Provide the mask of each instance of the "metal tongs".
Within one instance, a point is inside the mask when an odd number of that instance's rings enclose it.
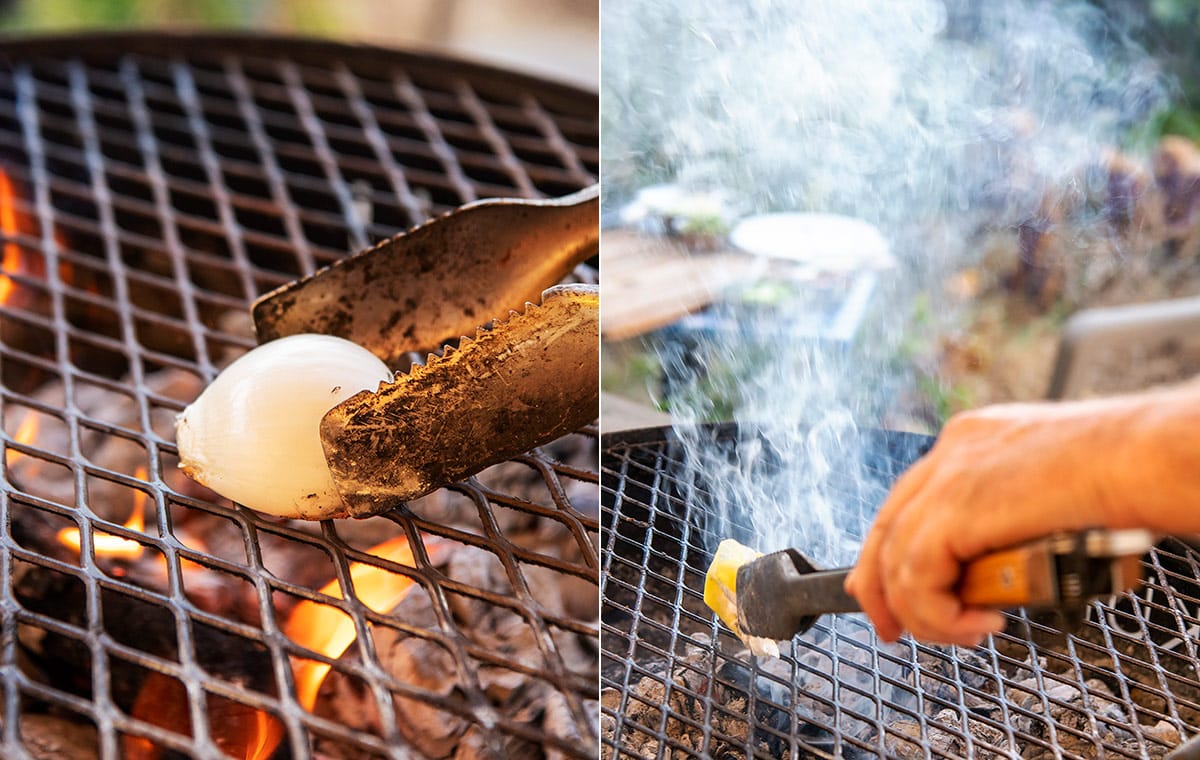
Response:
[[[598,406],[598,286],[575,284],[555,286],[581,262],[597,254],[599,241],[599,189],[596,185],[574,194],[551,200],[493,199],[470,203],[261,297],[252,308],[259,343],[298,333],[333,334],[365,346],[395,370],[409,352],[430,352],[456,337],[462,341],[382,385],[377,392],[363,391],[333,408],[322,419],[320,434],[333,478],[351,516],[374,515],[580,428],[596,418]]]
[[[1146,530],[1089,530],[1059,533],[980,556],[966,565],[955,592],[965,605],[1003,609],[1024,608],[1055,613],[1064,632],[1073,632],[1083,623],[1091,600],[1121,593],[1134,587],[1141,581],[1141,557],[1154,545],[1155,535]],[[822,614],[860,611],[858,601],[843,589],[851,568],[819,570],[795,548],[763,555],[730,539],[721,543],[706,573],[704,600],[755,654],[779,654],[774,642],[789,639],[810,629]]]

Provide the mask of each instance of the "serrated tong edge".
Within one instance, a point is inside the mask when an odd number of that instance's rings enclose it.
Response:
[[[321,436],[330,468],[350,515],[363,516],[381,512],[579,429],[594,420],[598,411],[598,286],[569,283],[544,290],[540,303],[527,302],[522,310],[512,310],[451,346],[372,391],[363,391],[330,410],[321,422]]]

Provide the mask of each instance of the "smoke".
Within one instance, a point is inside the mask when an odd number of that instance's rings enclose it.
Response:
[[[945,277],[977,259],[975,237],[982,227],[1007,228],[1037,218],[1051,189],[1061,201],[1084,208],[1092,192],[1085,169],[1165,102],[1165,86],[1151,60],[1094,6],[1084,2],[886,0],[739,0],[714,4],[680,0],[609,0],[603,11],[602,134],[606,205],[618,206],[640,187],[667,181],[695,191],[720,191],[739,215],[776,211],[832,212],[871,222],[889,242],[897,266],[878,275],[852,340],[822,329],[844,286],[835,282],[789,283],[773,270],[770,308],[740,290],[715,307],[707,328],[660,345],[667,400],[686,448],[692,481],[701,485],[714,533],[728,532],[735,514],[750,520],[760,550],[798,546],[826,565],[852,562],[869,515],[851,504],[880,497],[857,425],[879,425],[912,379],[906,349],[955,317],[942,295]],[[738,442],[732,451],[691,425],[718,416],[738,422]]]
[[[605,181],[614,192],[658,179],[738,191],[753,210],[806,208],[855,214],[885,228],[908,227],[914,214],[996,201],[1072,171],[1095,146],[1108,144],[1161,100],[1162,88],[1152,64],[1135,46],[1109,26],[1101,11],[1085,3],[1014,2],[964,3],[954,14],[936,0],[741,0],[724,4],[674,0],[615,0],[604,7],[603,94]],[[1010,174],[1019,159],[1021,177]]]

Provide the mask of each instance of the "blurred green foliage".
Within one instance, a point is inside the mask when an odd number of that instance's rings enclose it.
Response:
[[[1171,80],[1171,104],[1134,133],[1137,138],[1153,138],[1166,134],[1179,134],[1200,142],[1200,0],[1089,0],[1102,9],[1113,19],[1115,28],[1123,29],[1153,57]]]
[[[965,385],[948,383],[943,379],[927,375],[918,374],[916,379],[919,393],[929,407],[927,411],[932,417],[931,422],[934,430],[940,429],[953,414],[976,406],[969,391]]]
[[[200,28],[256,29],[271,28],[309,34],[334,33],[340,29],[339,3],[326,0],[7,0],[0,0],[0,29],[9,32],[47,32],[88,28],[119,29],[153,26]]]

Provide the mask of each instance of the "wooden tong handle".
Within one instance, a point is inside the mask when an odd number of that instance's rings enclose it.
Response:
[[[1019,546],[986,555],[970,562],[966,567],[957,587],[957,594],[964,605],[1002,609],[1053,604],[1057,596],[1053,558],[1044,543],[1039,542]]]
[[[1087,531],[1075,534],[1061,534],[988,554],[967,564],[956,590],[965,605],[995,608],[1073,606],[1085,604],[1088,598],[1103,592],[1116,593],[1136,586],[1141,576],[1140,556],[1151,545],[1152,539],[1142,536],[1140,531]],[[1098,539],[1103,545],[1098,554],[1093,554],[1085,548],[1089,539]],[[1062,542],[1073,548],[1063,549]]]

